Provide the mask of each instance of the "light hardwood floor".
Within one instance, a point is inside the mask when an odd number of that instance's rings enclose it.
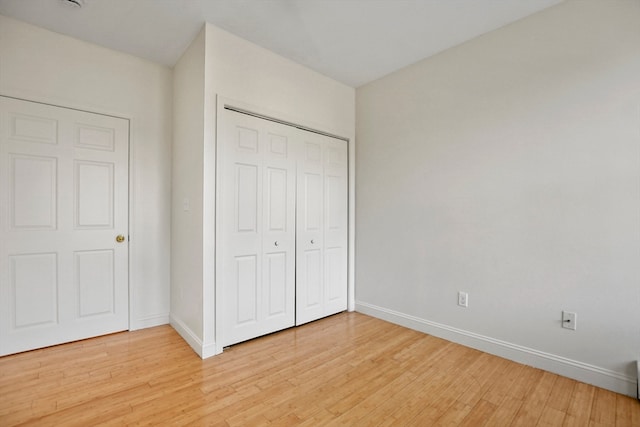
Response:
[[[202,361],[169,326],[117,334],[0,358],[0,426],[9,426],[23,423],[37,425],[170,425],[255,426],[259,425],[426,426],[436,425],[499,426],[640,426],[640,403],[634,399],[493,356],[357,313],[345,313],[231,347],[221,355]]]

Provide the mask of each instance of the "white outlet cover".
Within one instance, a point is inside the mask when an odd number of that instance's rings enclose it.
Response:
[[[562,314],[562,327],[568,329],[572,330],[576,330],[577,314],[574,312],[563,311]]]
[[[468,293],[459,291],[461,292],[458,292],[458,305],[464,307],[468,307]]]

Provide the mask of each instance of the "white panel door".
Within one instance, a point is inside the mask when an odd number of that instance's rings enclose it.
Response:
[[[128,329],[128,120],[14,99],[0,96],[0,356]],[[124,235],[124,241],[116,242],[117,235]]]
[[[330,137],[302,131],[302,138],[297,171],[297,215],[296,288],[296,324],[298,325],[346,310],[347,306],[347,235],[348,203],[347,182],[348,176],[347,143]]]
[[[221,342],[225,346],[250,339],[292,326],[295,320],[295,166],[293,128],[224,109],[219,123],[217,185],[218,192],[216,253],[217,259],[217,285],[221,286],[223,303],[218,305],[222,312],[218,318],[223,322]]]

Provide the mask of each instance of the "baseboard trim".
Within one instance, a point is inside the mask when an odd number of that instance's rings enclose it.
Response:
[[[169,323],[188,344],[194,351],[199,356],[203,359],[210,357],[216,354],[215,349],[216,348],[215,343],[205,344],[200,339],[185,323],[171,314]]]
[[[133,320],[130,325],[130,329],[131,331],[153,327],[163,325],[170,324],[169,314],[166,314],[159,315],[149,316]]]
[[[496,339],[460,329],[363,302],[356,301],[356,311],[412,329],[491,354],[593,385],[622,394],[633,397],[637,396],[638,383],[637,379],[620,373],[556,355]]]

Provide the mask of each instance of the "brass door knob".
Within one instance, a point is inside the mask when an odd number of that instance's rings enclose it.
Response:
[[[116,237],[116,241],[119,243],[121,243],[125,241],[125,236],[123,235],[119,235]]]

